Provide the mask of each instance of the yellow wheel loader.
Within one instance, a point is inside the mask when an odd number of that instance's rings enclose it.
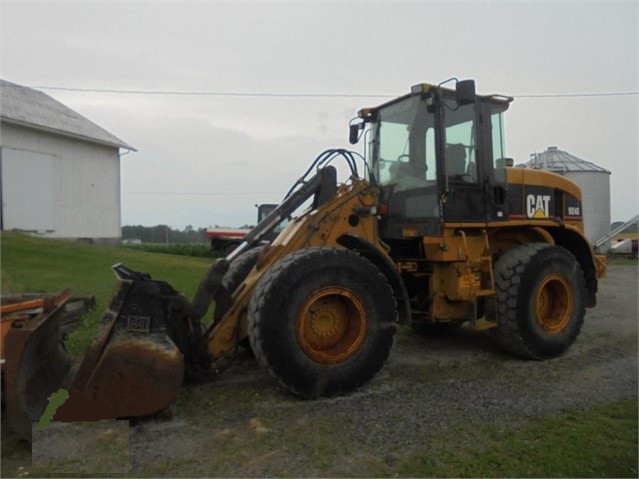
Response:
[[[492,330],[497,342],[517,356],[541,360],[562,355],[578,336],[587,307],[595,307],[598,279],[605,275],[605,263],[584,237],[581,191],[576,184],[554,173],[513,167],[513,161],[504,155],[503,116],[513,98],[476,94],[473,80],[455,81],[454,88],[427,84],[415,85],[409,93],[377,107],[362,109],[350,125],[350,142],[365,141],[365,157],[345,150],[329,150],[321,154],[291,189],[282,203],[244,237],[242,245],[213,264],[190,301],[166,283],[117,264],[114,268],[120,285],[85,355],[77,362],[65,350],[55,313],[14,325],[5,338],[7,415],[12,426],[28,439],[32,423],[41,417],[51,395],[62,388],[70,394],[52,418],[56,421],[80,421],[143,416],[161,410],[175,399],[184,380],[217,375],[231,364],[240,344],[250,345],[258,361],[283,387],[298,396],[312,398],[350,393],[370,381],[386,362],[399,321],[419,326],[440,324]],[[329,163],[338,158],[344,159],[351,177],[338,184],[336,168]],[[265,246],[262,240],[285,219],[289,221],[277,238]],[[213,302],[215,306],[211,327],[204,328],[202,320]],[[361,175],[356,167],[363,158],[364,171]]]

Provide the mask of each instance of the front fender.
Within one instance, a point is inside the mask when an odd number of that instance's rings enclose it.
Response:
[[[392,260],[376,246],[372,243],[358,236],[347,234],[338,238],[337,243],[347,249],[356,252],[366,258],[378,268],[386,278],[393,290],[397,302],[398,316],[398,321],[403,324],[408,324],[411,319],[411,313],[410,302],[406,288],[396,267]]]

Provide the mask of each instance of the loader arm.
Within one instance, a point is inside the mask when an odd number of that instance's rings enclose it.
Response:
[[[198,287],[192,303],[193,307],[192,315],[197,322],[201,321],[208,310],[212,302],[216,302],[215,322],[218,322],[231,303],[230,294],[221,287],[223,275],[227,272],[230,262],[245,251],[259,244],[266,237],[280,224],[282,220],[288,217],[310,198],[314,196],[313,206],[318,206],[334,196],[336,187],[336,171],[334,167],[329,166],[320,170],[298,189],[294,191],[244,237],[242,243],[225,258],[217,260],[211,267]]]

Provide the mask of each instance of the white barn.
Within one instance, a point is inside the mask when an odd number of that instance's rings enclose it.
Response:
[[[133,147],[84,117],[42,92],[0,79],[0,197],[2,205],[0,216],[0,229],[5,231],[18,230],[50,237],[112,243],[118,243],[121,237],[120,178],[120,150],[136,151]]]

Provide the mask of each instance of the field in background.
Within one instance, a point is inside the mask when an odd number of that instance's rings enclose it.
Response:
[[[92,332],[116,289],[117,282],[111,268],[115,263],[121,263],[134,270],[149,273],[152,278],[165,280],[188,298],[192,298],[199,283],[213,259],[178,255],[152,253],[124,248],[109,247],[40,238],[21,234],[4,232],[0,237],[1,272],[0,277],[1,290],[3,294],[10,293],[31,292],[56,293],[66,288],[72,288],[74,294],[80,296],[95,296],[96,308],[85,316],[85,320],[75,332],[70,335],[67,345],[72,353],[82,352],[92,337]]]
[[[79,243],[46,239],[14,233],[3,232],[0,236],[2,279],[2,292],[37,291],[55,292],[71,286],[76,294],[87,295],[95,295],[97,300],[108,299],[113,291],[116,281],[111,269],[112,264],[122,263],[132,269],[147,272],[154,278],[167,280],[177,289],[189,296],[193,294],[206,269],[212,262],[211,258],[202,258],[173,254],[157,254],[125,248],[105,247]]]

